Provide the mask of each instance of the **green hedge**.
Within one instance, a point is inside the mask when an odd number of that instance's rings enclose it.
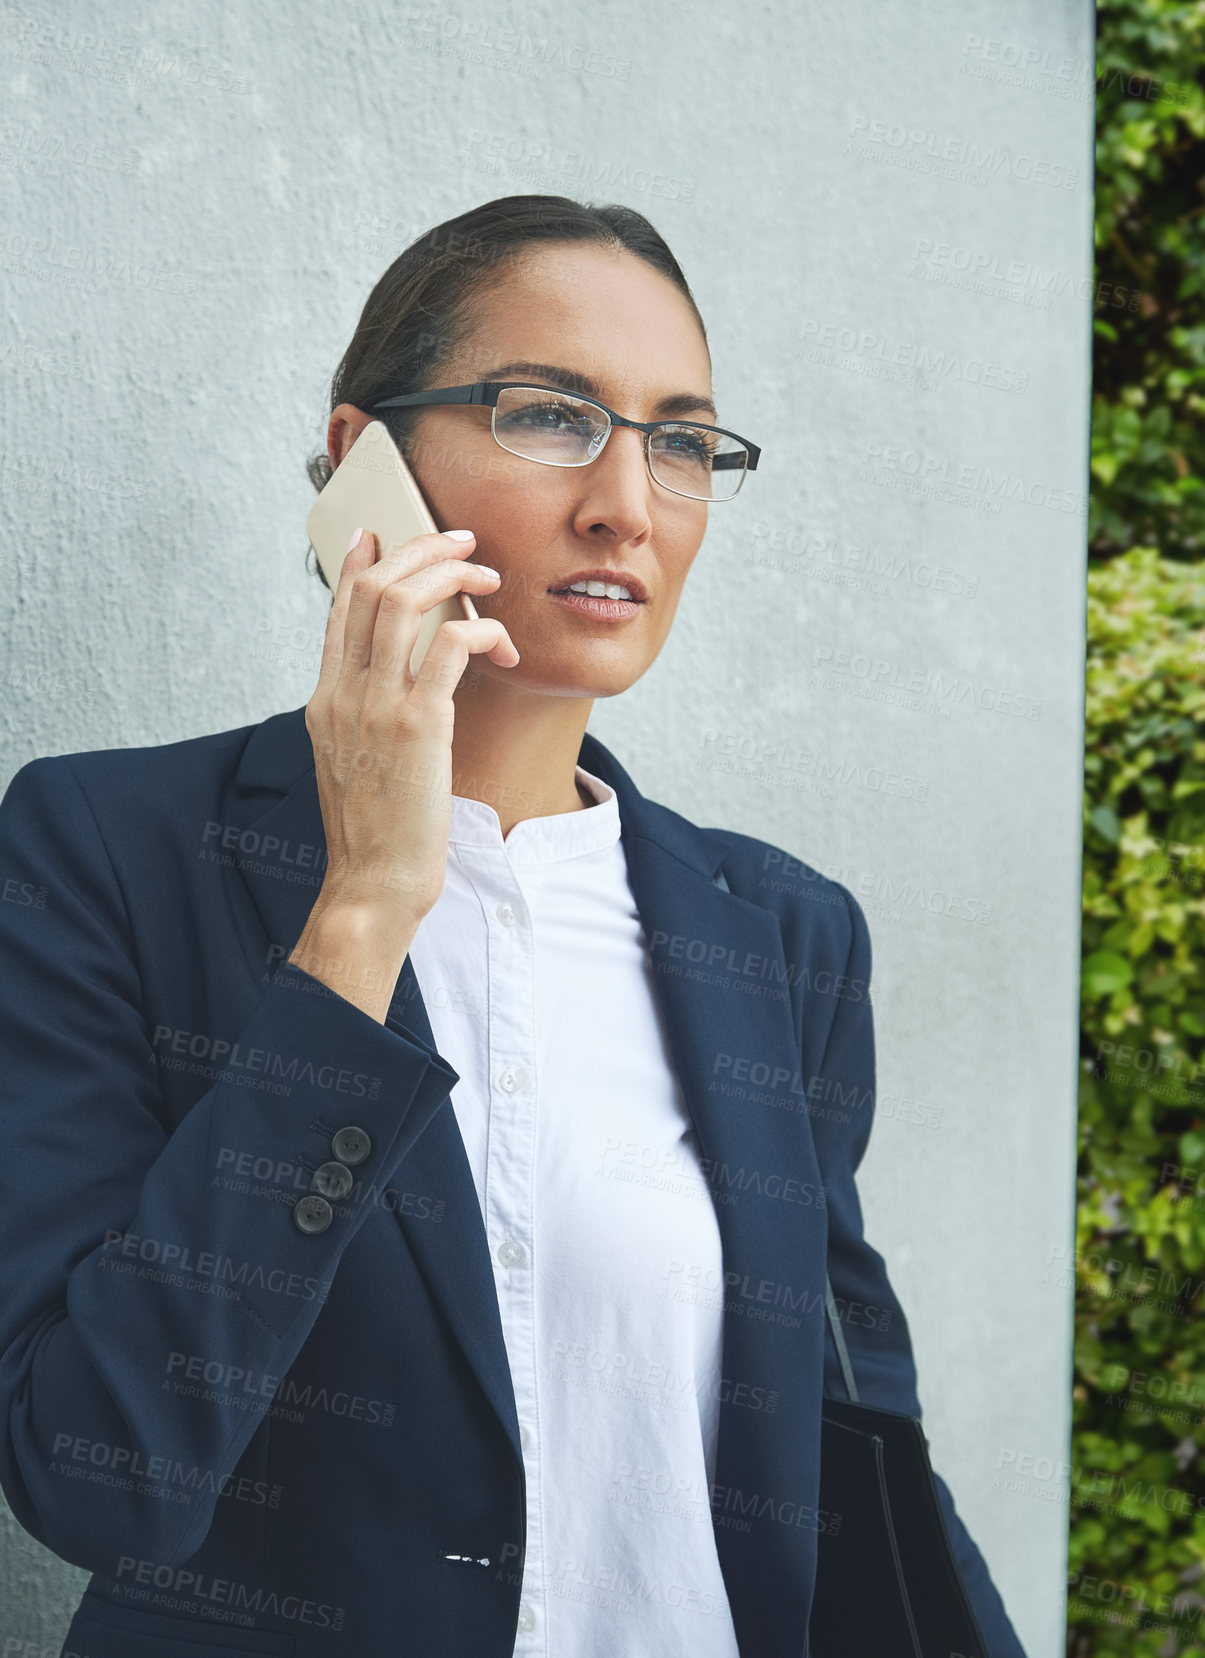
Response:
[[[1205,1655],[1205,1485],[1197,1458],[1205,1414],[1205,576],[1200,567],[1163,559],[1154,548],[1136,548],[1089,574],[1081,1088],[1074,1427],[1071,1476],[1070,1651],[1152,1658],[1165,1653]],[[1120,1610],[1130,1624],[1105,1621]]]
[[[1068,1645],[1070,1657],[1205,1658],[1205,1263],[1205,530],[1205,0],[1100,0],[1097,7],[1096,284],[1090,503],[1080,1126]]]
[[[1095,237],[1097,262],[1090,544],[1094,557],[1105,557],[1138,544],[1157,545],[1166,556],[1193,560],[1205,557],[1205,479],[1201,463],[1205,410],[1205,7],[1197,0],[1100,0],[1098,7]]]

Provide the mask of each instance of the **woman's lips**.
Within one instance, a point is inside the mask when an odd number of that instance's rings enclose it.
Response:
[[[550,597],[598,620],[617,621],[633,617],[642,607],[642,603],[634,600],[610,599],[603,597],[566,591],[550,591]]]

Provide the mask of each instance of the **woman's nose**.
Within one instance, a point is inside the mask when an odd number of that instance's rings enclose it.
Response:
[[[612,426],[602,449],[590,465],[592,469],[605,468],[609,460],[612,473],[623,479],[625,486],[630,483],[644,490],[652,481],[646,460],[646,434],[634,428]]]

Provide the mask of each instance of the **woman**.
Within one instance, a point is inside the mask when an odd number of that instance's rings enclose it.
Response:
[[[592,704],[639,680],[663,646],[714,500],[734,495],[756,446],[717,425],[705,331],[680,268],[649,222],[629,209],[522,195],[485,204],[435,229],[403,254],[375,286],[337,375],[319,486],[374,415],[400,441],[441,531],[382,549],[368,527],[350,547],[333,597],[318,687],[306,707],[233,732],[155,747],[38,759],[17,773],[0,808],[0,869],[30,899],[0,907],[10,1192],[3,1257],[3,1489],[19,1522],[55,1553],[94,1574],[64,1648],[95,1657],[228,1654],[774,1658],[805,1651],[819,1537],[836,1519],[817,1506],[820,1396],[841,1386],[822,1311],[827,1266],[864,1402],[919,1415],[907,1328],[877,1255],[863,1240],[854,1176],[871,1128],[873,1065],[867,924],[847,890],[754,838],[699,828],[646,798],[586,726]],[[942,1485],[944,1516],[992,1658],[1021,1654],[998,1596]],[[424,612],[463,590],[479,617],[443,624],[415,679],[408,660]],[[487,401],[448,403],[438,393],[482,382]]]

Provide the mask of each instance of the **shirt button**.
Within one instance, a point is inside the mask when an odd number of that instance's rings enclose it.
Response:
[[[327,1161],[314,1171],[311,1182],[311,1190],[320,1194],[325,1198],[337,1200],[345,1196],[351,1189],[354,1183],[352,1173],[344,1161]]]
[[[521,1264],[526,1258],[526,1251],[523,1245],[513,1240],[505,1240],[498,1248],[496,1252],[498,1260],[505,1266],[510,1266]]]
[[[501,1074],[500,1083],[502,1088],[509,1093],[521,1087],[522,1081],[522,1073],[510,1068]]]
[[[321,1196],[314,1194],[308,1194],[297,1201],[293,1209],[294,1222],[300,1231],[311,1234],[322,1232],[330,1226],[333,1214],[330,1204]]]
[[[521,1602],[518,1618],[518,1630],[524,1632],[531,1631],[535,1626],[534,1614],[526,1602]]]
[[[524,1449],[529,1449],[533,1441],[533,1432],[529,1425],[525,1422],[520,1422],[519,1427],[521,1446]]]
[[[497,907],[496,914],[498,920],[505,926],[510,927],[516,924],[517,917],[516,912],[511,904],[505,902]]]
[[[354,1126],[346,1126],[333,1135],[332,1148],[337,1158],[348,1165],[357,1165],[369,1156],[371,1149],[371,1139],[365,1130]]]

